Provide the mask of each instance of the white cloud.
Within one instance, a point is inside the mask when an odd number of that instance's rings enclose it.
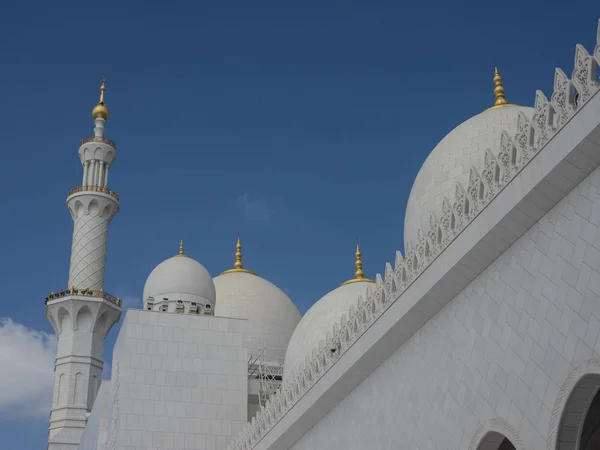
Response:
[[[54,335],[29,328],[14,322],[9,318],[0,318],[0,358],[2,362],[0,390],[0,417],[6,416],[12,418],[21,416],[28,417],[43,417],[47,418],[51,407],[54,378],[54,367],[56,352],[56,339]]]
[[[266,199],[262,196],[250,194],[248,191],[236,198],[236,204],[240,205],[247,219],[257,221],[269,221],[272,215],[272,210],[267,203]]]

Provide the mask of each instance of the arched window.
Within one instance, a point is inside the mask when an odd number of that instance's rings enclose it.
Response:
[[[469,450],[525,450],[525,446],[516,429],[509,422],[501,418],[497,417],[481,423],[470,444]]]
[[[75,383],[73,397],[73,404],[84,404],[85,400],[83,389],[84,379],[83,374],[79,372],[75,377]]]
[[[581,432],[580,447],[583,450],[587,450],[600,449],[600,394],[597,390],[595,395],[591,402],[584,420]]]
[[[580,378],[572,389],[563,410],[557,436],[556,449],[565,450],[596,450],[600,448],[600,374],[588,373]]]
[[[65,378],[65,374],[61,373],[58,380],[57,397],[56,405],[62,405],[66,403],[67,397],[67,384]]]
[[[502,434],[498,432],[492,431],[486,434],[481,441],[476,450],[516,450],[515,446],[511,442],[511,441]]]

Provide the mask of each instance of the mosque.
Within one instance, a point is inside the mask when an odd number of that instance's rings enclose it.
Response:
[[[124,311],[121,300],[103,291],[108,225],[119,210],[119,196],[108,187],[108,175],[116,156],[116,144],[105,135],[109,116],[103,81],[99,103],[93,110],[94,136],[82,139],[78,153],[84,171],[81,186],[69,191],[66,203],[74,223],[69,279],[66,289],[48,294],[45,312],[58,338],[47,450],[323,450],[327,449],[488,450],[591,450],[600,448],[600,88],[596,69],[600,62],[600,25],[594,53],[577,44],[571,77],[557,67],[551,97],[537,90],[533,108],[508,103],[498,69],[493,75],[495,104],[456,127],[433,149],[417,175],[405,211],[405,250],[372,281],[364,277],[360,248],[355,251],[356,274],[316,302],[303,317],[285,292],[243,265],[242,244],[238,238],[233,267],[213,278],[201,263],[187,256],[182,241],[177,254],[154,267],[143,288],[143,307]],[[120,319],[122,323],[113,351],[111,379],[101,381],[105,336]]]

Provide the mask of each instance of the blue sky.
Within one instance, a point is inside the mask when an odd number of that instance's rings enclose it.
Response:
[[[0,111],[2,159],[0,166],[1,244],[0,261],[4,305],[0,317],[0,356],[7,368],[0,371],[0,438],[6,447],[23,450],[44,448],[47,437],[48,392],[52,383],[52,330],[43,313],[46,293],[66,288],[73,221],[64,204],[68,190],[81,182],[82,171],[77,154],[79,139],[94,133],[91,110],[97,101],[101,76],[107,76],[106,102],[111,111],[106,135],[118,143],[118,157],[109,174],[109,186],[121,195],[121,210],[110,226],[105,289],[138,307],[144,282],[154,266],[176,253],[181,235],[188,254],[198,260],[215,276],[232,265],[236,237],[242,235],[245,265],[287,292],[303,314],[315,301],[353,275],[353,251],[358,237],[363,251],[366,275],[374,277],[403,245],[404,207],[419,167],[436,143],[458,124],[493,104],[493,65],[500,68],[509,102],[532,106],[536,88],[550,96],[555,66],[572,73],[575,43],[593,51],[600,8],[596,2],[505,2],[501,3],[395,2],[252,2],[130,2],[11,4],[0,17]],[[107,362],[118,331],[115,327],[106,341]]]

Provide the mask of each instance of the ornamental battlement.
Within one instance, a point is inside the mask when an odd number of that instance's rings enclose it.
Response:
[[[574,69],[570,80],[560,68],[555,69],[554,90],[549,100],[540,90],[536,92],[533,117],[531,121],[520,112],[517,121],[517,133],[512,137],[505,131],[501,132],[501,146],[498,155],[486,150],[483,167],[471,167],[469,185],[465,188],[460,182],[455,186],[456,196],[453,202],[445,198],[440,221],[432,213],[429,223],[429,229],[424,232],[419,229],[414,242],[407,242],[404,256],[397,250],[394,268],[390,263],[386,263],[384,278],[378,273],[374,286],[368,288],[366,298],[359,296],[358,300],[332,329],[325,338],[300,367],[297,373],[269,398],[235,440],[228,446],[228,450],[249,450],[254,448],[321,378],[335,363],[401,296],[467,227],[546,146],[554,137],[599,91],[600,85],[596,80],[596,69],[600,62],[600,24],[599,20],[597,43],[592,56],[581,44],[576,46]]]
[[[107,194],[115,198],[118,202],[119,198],[117,193],[113,190],[109,189],[105,187],[95,186],[77,186],[69,191],[68,196],[70,196],[76,193],[83,192],[99,192]]]
[[[71,296],[83,296],[87,297],[100,298],[108,301],[122,308],[122,299],[116,297],[102,290],[78,289],[74,288],[59,291],[57,292],[50,292],[45,299],[45,303],[46,305],[51,302],[63,298]]]
[[[116,150],[116,143],[110,139],[106,137],[96,136],[88,136],[90,137],[85,137],[81,139],[80,146],[86,143],[91,142],[99,142],[104,143],[109,145]]]

